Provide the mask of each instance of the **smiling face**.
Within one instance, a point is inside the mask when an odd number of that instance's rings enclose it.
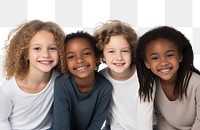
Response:
[[[118,35],[114,36],[111,36],[109,43],[105,45],[104,49],[103,50],[103,59],[106,63],[107,65],[110,69],[111,73],[116,75],[125,73],[129,70],[131,62],[131,48],[129,44],[126,39],[125,39],[123,35]]]
[[[176,79],[177,73],[179,66],[179,64],[182,60],[182,54],[178,52],[178,48],[176,47],[174,43],[166,39],[158,39],[149,43],[146,47],[146,51],[145,55],[146,57],[145,64],[148,69],[151,69],[152,72],[159,77],[164,81],[168,81]]]
[[[96,59],[94,51],[90,44],[86,39],[82,38],[75,38],[71,40],[67,43],[65,50],[66,50],[66,61],[67,67],[71,74],[72,74],[76,77],[74,78],[81,78],[79,79],[86,78],[90,79],[90,76],[94,76],[95,69],[96,65]]]
[[[52,70],[58,63],[59,59],[58,53],[57,46],[56,42],[52,33],[43,30],[38,32],[37,32],[35,36],[31,39],[30,44],[28,50],[28,54],[27,58],[29,61],[29,71],[42,72],[48,72]]]

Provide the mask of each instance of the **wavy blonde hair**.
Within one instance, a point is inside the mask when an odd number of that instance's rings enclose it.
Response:
[[[131,48],[131,52],[132,60],[131,64],[135,63],[135,54],[137,43],[137,38],[138,38],[136,33],[134,29],[128,24],[124,22],[117,20],[110,20],[105,23],[101,23],[94,29],[94,33],[93,35],[97,40],[98,41],[97,46],[98,49],[102,51],[101,52],[103,55],[103,50],[106,44],[108,44],[110,40],[111,36],[122,35],[123,35],[125,39],[126,39],[129,44]]]
[[[55,67],[56,70],[62,73],[64,73],[65,69],[64,60],[64,43],[63,43],[65,35],[64,31],[61,29],[59,25],[53,22],[44,22],[40,20],[31,20],[33,21],[28,21],[23,23],[16,28],[12,30],[11,31],[8,36],[5,47],[5,55],[3,64],[3,68],[6,79],[10,79],[13,76],[22,77],[20,78],[25,78],[28,72],[29,64],[29,62],[27,58],[28,49],[30,42],[34,35],[35,36],[38,31],[44,30],[49,32],[53,34],[56,42],[57,42],[58,52],[59,58],[59,62]]]

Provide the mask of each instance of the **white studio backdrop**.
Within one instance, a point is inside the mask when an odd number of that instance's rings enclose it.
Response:
[[[140,36],[150,29],[162,25],[166,25],[174,27],[183,33],[190,41],[192,45],[194,52],[194,66],[200,70],[200,6],[200,0],[17,0],[0,0],[0,47],[3,48],[6,39],[7,39],[9,31],[13,28],[17,26],[24,21],[28,20],[39,19],[45,21],[53,21],[59,24],[64,30],[66,34],[80,30],[86,31],[92,34],[95,26],[100,22],[105,22],[111,19],[117,19],[127,23],[131,25],[137,32],[139,36]],[[2,65],[3,56],[4,54],[2,48],[0,51],[0,65]],[[4,80],[1,66],[0,75],[0,83]],[[105,67],[105,65],[102,65],[101,68]]]

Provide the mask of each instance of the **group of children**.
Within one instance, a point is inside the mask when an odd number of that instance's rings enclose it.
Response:
[[[150,130],[154,129],[163,130],[200,130],[200,72],[193,65],[194,54],[190,42],[180,31],[168,26],[162,26],[154,28],[138,38],[137,34],[133,28],[128,24],[117,20],[111,20],[95,28],[93,35],[82,31],[65,35],[64,31],[55,22],[45,22],[38,20],[34,20],[29,22],[24,23],[10,33],[7,43],[5,48],[6,52],[3,66],[5,74],[6,80],[0,87],[0,129],[5,130],[102,130]],[[107,67],[99,71],[99,65],[105,63]],[[152,124],[156,119],[156,127]],[[154,119],[154,113],[156,118]]]

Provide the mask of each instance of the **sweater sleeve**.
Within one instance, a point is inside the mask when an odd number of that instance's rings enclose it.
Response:
[[[4,93],[1,87],[0,88],[0,105],[1,103],[0,110],[0,130],[11,130],[11,127],[8,119],[11,113],[12,109],[12,105],[11,101],[8,96]]]
[[[53,116],[53,129],[56,130],[70,130],[70,118],[69,105],[68,101],[66,97],[67,95],[66,96],[66,91],[64,89],[65,85],[60,80],[56,79],[55,81],[54,90],[54,99]]]
[[[138,105],[137,115],[138,123],[137,130],[152,130],[153,126],[153,101],[149,102],[148,101],[144,102],[145,101],[140,101],[140,103]]]
[[[195,95],[196,99],[195,97],[196,103],[196,115],[197,113],[194,124],[193,125],[191,130],[200,130],[200,83],[198,83],[198,84]]]
[[[109,105],[111,97],[112,91],[112,86],[110,83],[109,86],[106,87],[105,91],[101,96],[101,98],[97,108],[95,112],[92,120],[90,124],[90,125],[87,130],[101,130],[101,128],[107,116],[108,112]]]

